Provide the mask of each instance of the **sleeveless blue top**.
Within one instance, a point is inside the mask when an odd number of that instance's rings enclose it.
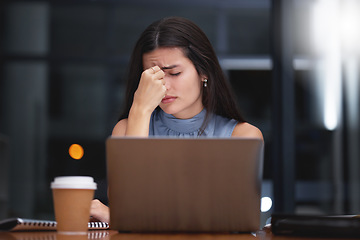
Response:
[[[198,114],[192,118],[188,119],[178,119],[172,115],[166,113],[160,109],[156,109],[151,116],[149,128],[149,136],[166,136],[175,137],[194,138],[199,137],[200,129],[204,120],[206,114],[206,110],[204,109]],[[200,137],[230,137],[234,129],[238,122],[234,119],[230,119],[217,115],[212,115],[209,119],[208,123],[204,131]]]

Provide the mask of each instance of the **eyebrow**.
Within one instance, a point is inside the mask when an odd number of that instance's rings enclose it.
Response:
[[[162,70],[166,70],[171,69],[178,67],[178,65],[169,65],[171,66],[166,66],[161,68]]]

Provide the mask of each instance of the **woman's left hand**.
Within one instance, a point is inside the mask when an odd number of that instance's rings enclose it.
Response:
[[[110,208],[105,205],[97,199],[93,200],[92,200],[91,204],[90,213],[91,218],[97,219],[98,220],[102,222],[106,222],[108,223],[110,219]]]

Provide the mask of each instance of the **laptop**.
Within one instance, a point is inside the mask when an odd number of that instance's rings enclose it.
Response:
[[[122,232],[249,232],[258,230],[260,226],[260,203],[263,157],[263,143],[262,139],[236,138],[199,138],[195,139],[175,138],[144,138],[110,137],[106,142],[107,165],[109,190],[110,228]]]

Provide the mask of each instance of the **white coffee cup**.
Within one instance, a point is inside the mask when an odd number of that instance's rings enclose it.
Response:
[[[56,177],[51,184],[53,195],[55,218],[57,222],[57,232],[63,234],[87,234],[90,215],[90,208],[91,202],[94,196],[94,192],[97,187],[92,177],[84,176],[65,176],[63,177]]]

